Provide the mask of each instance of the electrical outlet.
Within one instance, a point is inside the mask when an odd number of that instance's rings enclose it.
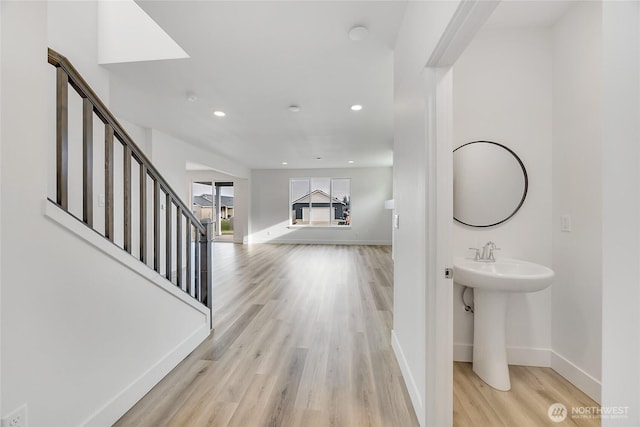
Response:
[[[2,419],[2,427],[27,427],[27,409],[26,404],[20,407]]]

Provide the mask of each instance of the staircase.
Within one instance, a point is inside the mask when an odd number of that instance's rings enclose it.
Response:
[[[48,61],[56,70],[56,195],[53,203],[165,278],[196,301],[212,309],[211,245],[213,232],[211,224],[202,224],[161,175],[71,63],[56,51],[48,49]],[[81,131],[81,144],[70,143],[69,133]],[[95,133],[101,134],[104,127],[103,140],[96,140]],[[70,123],[81,126],[81,130],[70,127]],[[103,170],[94,170],[95,166],[104,164]],[[81,108],[74,108],[80,102]]]

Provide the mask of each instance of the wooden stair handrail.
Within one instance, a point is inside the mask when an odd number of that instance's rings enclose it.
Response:
[[[94,198],[93,193],[93,128],[94,114],[101,120],[105,127],[104,148],[105,215],[104,236],[114,244],[115,227],[114,216],[114,143],[122,143],[123,179],[123,243],[121,248],[132,255],[132,157],[139,167],[139,219],[140,223],[139,260],[153,268],[157,273],[161,272],[161,197],[166,205],[164,255],[166,279],[173,283],[172,271],[174,249],[176,268],[175,285],[212,310],[212,224],[203,224],[180,198],[112,114],[95,92],[66,58],[54,50],[48,48],[48,62],[56,68],[56,204],[94,230],[93,211]],[[82,216],[78,217],[69,211],[68,183],[69,165],[68,117],[69,113],[68,90],[69,84],[82,99],[82,169],[83,191]],[[153,182],[152,234],[152,241],[148,245],[147,234],[149,226],[147,207],[150,196],[147,188],[149,177]],[[153,248],[152,260],[147,259],[149,246]],[[176,222],[175,234],[172,229],[174,218]],[[187,277],[183,278],[183,266]],[[196,234],[192,241],[192,230]],[[183,229],[183,218],[186,225]],[[192,244],[195,249],[192,255]]]
[[[198,229],[201,234],[206,234],[206,229],[185,204],[153,165],[140,148],[139,148],[98,96],[79,73],[66,57],[50,48],[48,50],[48,62],[52,65],[63,70],[69,78],[68,83],[79,93],[82,98],[88,98],[94,107],[94,111],[105,124],[109,124],[114,130],[114,136],[118,138],[124,145],[130,148],[133,156],[141,163],[145,165],[148,173],[155,180],[159,182],[161,187],[166,193],[171,195],[171,200],[182,209],[182,210],[190,219],[192,224]]]

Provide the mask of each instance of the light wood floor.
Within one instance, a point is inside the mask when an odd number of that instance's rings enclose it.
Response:
[[[410,427],[418,425],[400,372],[389,342],[392,319],[392,266],[389,247],[355,246],[337,246],[239,245],[225,243],[214,245],[215,297],[214,333],[135,406],[117,422],[117,427],[283,426],[307,427],[320,426],[389,426]],[[571,411],[571,406],[597,406],[594,402],[549,368],[511,367],[512,391],[505,393],[492,389],[472,373],[470,364],[456,363],[454,367],[454,426],[459,427],[528,427],[564,425],[598,426],[598,420],[568,420],[557,425],[546,416],[550,403],[561,402]]]
[[[501,427],[578,426],[600,426],[599,418],[571,416],[572,408],[591,407],[599,407],[599,405],[557,373],[550,368],[530,367],[509,365],[512,388],[508,393],[493,389],[473,373],[471,363],[455,362],[454,367],[454,427]],[[551,420],[548,415],[548,407],[555,403],[562,403],[567,408],[568,416],[563,422],[558,423]]]
[[[214,252],[215,275],[214,296],[215,306],[214,333],[133,408],[119,420],[116,426],[156,427],[163,426],[306,426],[390,426],[409,427],[418,425],[398,366],[390,346],[390,331],[392,324],[392,267],[389,247],[364,246],[250,245],[216,244]]]

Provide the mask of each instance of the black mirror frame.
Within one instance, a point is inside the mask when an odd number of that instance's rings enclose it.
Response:
[[[528,175],[523,162],[514,151],[502,144],[496,142],[480,140],[466,143],[458,147],[453,150],[454,153],[465,146],[477,143],[486,143],[498,146],[509,152],[518,162],[522,170],[524,178],[524,191],[521,199],[514,211],[505,218],[495,223],[486,225],[477,225],[465,223],[454,216],[454,220],[466,226],[478,228],[483,228],[492,227],[503,223],[509,220],[517,213],[524,203],[528,192]]]

